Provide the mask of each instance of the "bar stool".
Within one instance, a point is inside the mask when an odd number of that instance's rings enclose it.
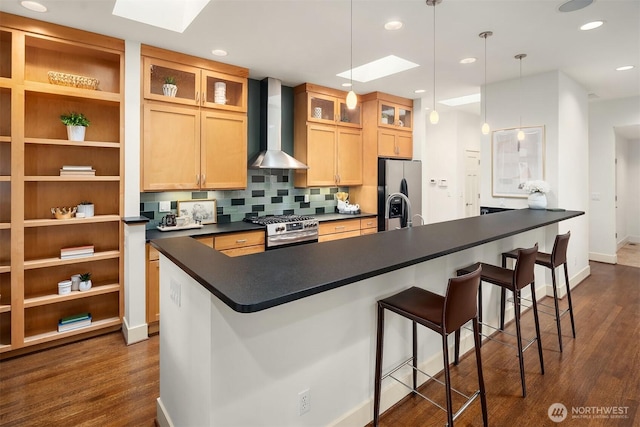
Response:
[[[566,254],[570,236],[570,231],[565,234],[556,236],[552,252],[550,254],[542,252],[537,252],[535,263],[550,269],[552,278],[553,291],[555,314],[555,318],[557,326],[560,353],[563,351],[561,326],[561,318],[568,312],[570,315],[573,337],[575,338],[576,334],[573,311],[569,281]],[[566,289],[568,301],[568,308],[562,311],[559,308],[559,301],[557,293],[557,286],[555,270],[561,265],[564,265],[564,272]],[[505,301],[505,295],[506,291],[503,287],[501,295],[500,329],[503,329],[504,325]],[[517,249],[502,254],[502,266],[506,267],[507,258],[517,258]],[[548,308],[552,307],[542,303],[538,303],[538,305]],[[553,316],[553,314],[541,310],[541,313]]]
[[[374,398],[374,426],[378,427],[382,379],[389,377],[395,379],[416,394],[447,412],[448,427],[453,427],[453,421],[480,395],[484,427],[488,426],[486,399],[482,369],[478,326],[477,295],[480,282],[481,269],[479,268],[465,275],[449,279],[446,294],[442,296],[420,288],[412,287],[387,298],[378,301],[376,362]],[[417,323],[422,325],[440,334],[442,338],[444,364],[446,409],[425,396],[417,390],[417,372],[421,373],[441,384],[443,383],[417,368]],[[447,337],[470,320],[472,320],[476,353],[476,359],[479,388],[472,396],[467,396],[451,387]],[[382,366],[384,323],[384,312],[385,308],[411,320],[413,324],[412,357],[382,376]],[[392,375],[407,364],[413,368],[413,388]],[[457,412],[453,413],[451,394],[452,390],[468,399]]]
[[[472,265],[458,270],[458,275],[463,275],[475,270],[480,266],[482,269],[481,280],[511,291],[514,295],[514,304],[517,348],[519,363],[523,397],[526,397],[526,390],[524,370],[523,352],[529,348],[537,340],[541,371],[544,375],[543,357],[535,293],[534,269],[538,243],[531,248],[525,249],[518,249],[516,261],[514,270],[483,263],[476,263]],[[523,347],[520,322],[521,312],[521,290],[530,284],[533,304],[533,312],[535,323],[536,336],[528,341],[527,345]],[[490,325],[482,323],[482,288],[480,283],[478,295],[479,325],[487,326],[505,334],[512,335]],[[455,355],[454,364],[458,364],[459,356],[459,350],[460,332],[456,330],[455,339]],[[496,341],[504,345],[511,346],[511,344],[497,340]],[[482,335],[490,339],[494,339],[490,336]]]

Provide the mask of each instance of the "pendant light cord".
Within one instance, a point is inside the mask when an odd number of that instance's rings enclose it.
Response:
[[[487,37],[490,35],[487,33],[485,33],[484,38],[484,86],[485,92],[483,97],[484,99],[484,118],[485,118],[484,122],[487,123],[487,99],[486,101],[487,95]]]
[[[433,110],[436,110],[435,106],[436,102],[436,39],[435,41],[436,33],[436,2],[434,1],[433,5],[434,9],[433,18]]]
[[[352,78],[353,70],[353,0],[351,0],[350,3],[350,58],[350,78],[351,90],[353,90],[353,76]]]

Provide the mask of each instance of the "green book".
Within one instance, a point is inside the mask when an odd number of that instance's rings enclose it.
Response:
[[[69,316],[62,318],[59,320],[59,324],[65,324],[79,321],[84,320],[91,318],[91,317],[90,313],[86,312],[85,313],[81,313]]]

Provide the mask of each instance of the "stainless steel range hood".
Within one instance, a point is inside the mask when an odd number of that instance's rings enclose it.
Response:
[[[281,107],[282,103],[281,98],[281,81],[274,78],[266,78],[261,81],[261,116],[260,120],[261,124],[260,133],[261,151],[249,161],[249,168],[254,169],[309,169],[306,165],[281,150]]]

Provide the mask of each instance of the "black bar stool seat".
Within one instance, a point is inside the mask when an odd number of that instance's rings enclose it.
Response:
[[[563,350],[561,324],[561,319],[565,314],[569,313],[572,327],[573,338],[576,338],[576,333],[569,281],[566,255],[570,236],[570,231],[565,234],[557,235],[555,239],[554,245],[551,253],[537,252],[536,257],[535,264],[545,267],[550,269],[552,278],[554,306],[550,307],[541,303],[537,305],[555,309],[555,315],[542,310],[540,312],[554,316],[556,321],[560,352],[564,351]],[[557,292],[557,283],[555,271],[560,265],[564,266],[564,272],[568,306],[565,310],[560,310],[559,305],[559,300]],[[502,261],[503,267],[506,267],[506,261],[508,258],[513,259],[517,258],[518,249],[502,253]],[[501,298],[500,326],[502,330],[504,326],[505,296],[505,291],[503,288]]]
[[[395,379],[411,390],[412,393],[424,398],[447,412],[447,426],[452,427],[454,420],[480,395],[484,426],[488,426],[486,399],[482,369],[478,328],[477,295],[480,282],[480,268],[466,275],[449,279],[446,295],[442,296],[421,288],[413,287],[378,301],[376,364],[374,391],[374,427],[379,425],[381,389],[382,380],[388,377]],[[417,327],[418,323],[440,334],[442,339],[444,365],[446,409],[431,400],[417,390],[417,373],[420,372],[428,377],[434,378],[417,368]],[[447,336],[471,320],[473,325],[479,388],[472,396],[467,396],[451,387]],[[407,360],[383,376],[382,371],[383,340],[384,334],[384,310],[389,310],[412,321],[412,357]],[[392,375],[404,366],[412,367],[413,381],[412,388]],[[451,395],[452,391],[465,397],[466,401],[456,413],[453,412]]]
[[[484,263],[476,263],[458,270],[457,275],[465,275],[481,266],[481,282],[478,294],[478,317],[479,325],[493,328],[492,326],[482,322],[482,282],[487,282],[501,287],[502,291],[508,290],[514,293],[514,304],[517,348],[517,355],[519,359],[522,394],[526,398],[526,388],[524,370],[523,352],[529,348],[533,343],[537,342],[541,371],[544,375],[544,366],[535,291],[534,268],[538,247],[537,243],[531,248],[517,250],[515,269],[513,270]],[[520,321],[521,313],[521,290],[528,286],[531,288],[536,335],[533,339],[529,340],[527,345],[523,347]],[[455,332],[455,356],[454,363],[457,364],[459,360],[459,353],[460,331]],[[500,329],[494,328],[497,332],[503,332],[502,324]],[[510,344],[497,340],[497,342],[506,345]],[[491,335],[485,337],[492,339]],[[477,333],[482,334],[481,330]]]

